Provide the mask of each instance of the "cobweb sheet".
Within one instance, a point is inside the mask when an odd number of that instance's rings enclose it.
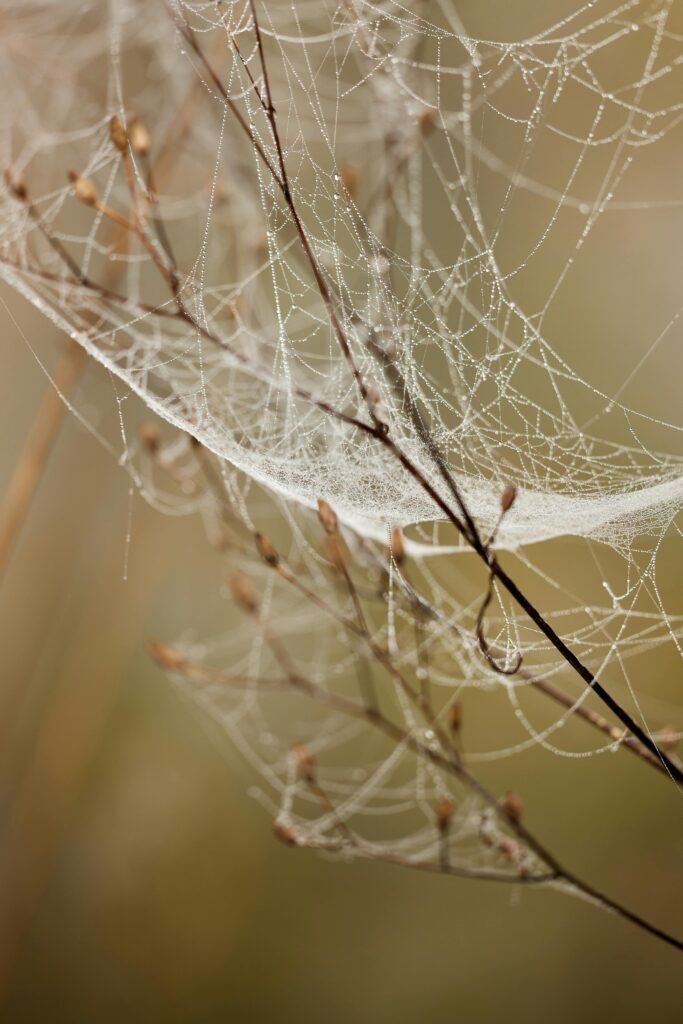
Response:
[[[503,482],[514,479],[520,499],[499,533],[502,547],[567,535],[599,538],[627,550],[638,534],[663,532],[677,513],[683,492],[678,426],[626,406],[574,371],[566,329],[553,338],[554,312],[583,257],[592,268],[591,239],[606,218],[625,218],[663,195],[630,197],[629,176],[659,148],[664,160],[680,137],[681,64],[675,10],[670,3],[589,4],[526,40],[493,41],[469,36],[451,3],[346,3],[268,4],[263,29],[288,174],[313,251],[330,284],[340,319],[363,377],[380,397],[381,413],[396,440],[438,488],[443,485],[407,411],[418,408],[478,521],[492,528]],[[10,195],[3,195],[1,272],[170,420],[254,478],[311,506],[321,494],[355,527],[377,537],[386,525],[438,519],[439,510],[379,446],[298,396],[297,389],[360,418],[366,413],[278,189],[206,68],[211,67],[275,167],[276,145],[252,83],[260,75],[248,6],[242,3],[156,5],[129,3],[9,5],[6,16],[19,26],[3,61],[5,164],[29,183],[40,224]],[[175,169],[158,205],[177,251],[184,302],[220,345],[173,316],[174,305],[136,242],[116,253],[108,218],[75,209],[65,173],[72,166],[92,180],[107,205],[125,211],[131,200],[107,128],[111,111],[142,113],[158,145],[174,135]],[[117,263],[127,301],[110,300],[71,279],[45,234],[61,239],[86,277],[96,282]],[[50,73],[61,88],[32,90],[18,65],[36,28],[33,61],[59,32],[62,41]],[[177,29],[186,20],[208,54],[205,66]],[[678,330],[677,308],[658,310],[657,325]],[[166,103],[150,105],[155,83],[163,76]],[[670,191],[670,216],[679,217],[680,199]]]

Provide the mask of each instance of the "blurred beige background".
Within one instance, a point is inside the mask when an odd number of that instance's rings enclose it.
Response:
[[[678,1022],[681,1018],[681,955],[587,904],[553,893],[429,877],[379,864],[345,865],[276,843],[267,814],[247,795],[254,777],[217,728],[183,704],[145,652],[149,638],[174,639],[200,627],[208,635],[236,621],[219,591],[223,568],[198,518],[165,518],[130,494],[127,475],[73,416],[68,416],[0,587],[0,1019],[11,1024],[216,1024],[227,1021],[295,1024],[538,1021]],[[680,795],[626,754],[565,761],[536,749],[481,772],[494,789],[512,787],[524,794],[528,821],[576,872],[665,927],[681,933],[683,838]],[[588,257],[554,306],[547,329],[574,366],[607,390],[616,388],[673,311],[680,288],[680,212],[664,208],[600,222]],[[51,374],[66,343],[27,303],[1,290],[0,493],[4,490],[48,383],[29,346]],[[680,333],[672,332],[639,374],[624,400],[680,423]],[[105,436],[117,440],[117,408],[112,383],[101,367],[89,366],[75,404]],[[640,691],[666,708],[680,706],[680,661],[665,652],[637,660]],[[634,194],[652,195],[680,176],[680,133],[634,181]],[[581,564],[570,544],[548,553],[548,568],[569,587],[584,585]],[[511,31],[480,4],[462,6],[472,32]],[[659,579],[675,610],[681,611],[680,565],[671,560]],[[649,278],[632,277],[634,251],[660,269]],[[538,4],[524,3],[528,34],[540,20]],[[521,285],[521,300],[534,301],[533,283]]]
[[[285,848],[272,838],[267,814],[248,796],[251,774],[217,731],[182,704],[144,652],[148,638],[182,636],[189,622],[216,629],[229,612],[217,597],[220,567],[197,519],[166,519],[134,498],[128,581],[123,580],[129,501],[127,477],[73,417],[68,417],[0,591],[2,707],[0,755],[3,1021],[89,1022],[362,1021],[407,1022],[529,1020],[680,1019],[679,955],[584,903],[558,895],[422,876],[380,864],[344,865]],[[673,789],[626,756],[564,762],[533,751],[487,773],[493,784],[511,783],[527,796],[528,818],[575,869],[672,929],[680,919],[681,805]],[[6,480],[47,382],[21,337],[23,331],[49,368],[63,343],[23,301],[3,293],[17,323],[4,310],[1,480]],[[107,376],[91,366],[82,382],[80,406],[115,425],[115,404]]]

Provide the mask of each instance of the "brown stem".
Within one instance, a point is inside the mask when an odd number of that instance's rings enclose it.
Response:
[[[292,194],[277,125],[255,2],[250,0],[252,14],[263,74],[267,111],[278,155],[280,174],[275,176],[289,210],[344,358],[348,363],[359,390],[367,405],[371,423],[365,423],[332,409],[327,403],[316,401],[319,408],[329,411],[339,419],[351,423],[375,438],[392,453],[454,526],[479,557],[489,566],[489,555],[454,478],[441,458],[436,459],[437,467],[458,507],[459,515],[454,511],[420,469],[389,435],[386,425],[378,420],[371,400],[336,312],[327,281],[316,259]],[[646,749],[659,760],[671,778],[683,786],[683,771],[615,699],[569,647],[504,570],[495,560],[490,571],[534,623],[567,663]],[[217,78],[213,76],[231,110],[234,104]],[[251,139],[253,135],[240,114],[239,119]],[[193,47],[201,56],[201,50],[192,35]]]
[[[370,708],[342,695],[331,692],[303,676],[294,669],[279,643],[275,644],[272,635],[267,635],[266,639],[292,688],[352,717],[364,720],[384,734],[394,742],[458,780],[484,803],[517,837],[530,850],[547,866],[548,870],[540,875],[507,874],[496,879],[518,882],[533,881],[540,883],[562,882],[601,906],[679,950],[683,951],[683,941],[671,935],[582,880],[563,866],[517,818],[508,815],[501,809],[500,802],[461,763],[428,746],[396,724],[377,708]],[[187,662],[170,668],[172,672],[200,679],[204,667]],[[448,874],[440,862],[429,867],[425,864],[402,861],[398,858],[395,862]],[[219,681],[220,670],[208,669],[211,681]],[[236,678],[226,674],[226,682],[235,685]]]

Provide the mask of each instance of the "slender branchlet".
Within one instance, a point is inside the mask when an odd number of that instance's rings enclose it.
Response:
[[[452,821],[455,810],[455,805],[452,799],[447,796],[443,796],[439,801],[436,807],[436,820],[439,839],[439,857],[442,867],[447,870],[449,863],[449,835]]]
[[[507,790],[501,801],[501,807],[507,818],[516,823],[520,822],[522,817],[523,805],[520,797],[514,790]]]
[[[260,610],[260,602],[252,584],[247,578],[240,574],[236,574],[230,577],[229,583],[230,589],[234,602],[240,610],[251,616],[257,616]]]

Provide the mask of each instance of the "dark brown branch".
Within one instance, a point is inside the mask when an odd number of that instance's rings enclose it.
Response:
[[[289,209],[342,353],[349,366],[370,414],[371,424],[347,418],[365,432],[374,437],[392,453],[439,508],[481,559],[489,566],[489,558],[486,546],[479,536],[461,493],[449,471],[444,474],[442,459],[436,459],[437,466],[458,506],[464,523],[417,466],[389,435],[385,424],[379,421],[333,304],[332,296],[325,277],[315,257],[292,194],[275,114],[260,30],[255,0],[250,3],[262,68],[268,114],[280,164],[280,177],[275,176]],[[661,762],[672,779],[683,786],[683,771],[656,743],[652,738],[613,697],[574,653],[505,571],[494,561],[490,571],[524,611],[563,658],[642,745]],[[316,403],[323,409],[324,403]],[[341,413],[338,418],[347,419]],[[222,94],[228,99],[224,89]]]

